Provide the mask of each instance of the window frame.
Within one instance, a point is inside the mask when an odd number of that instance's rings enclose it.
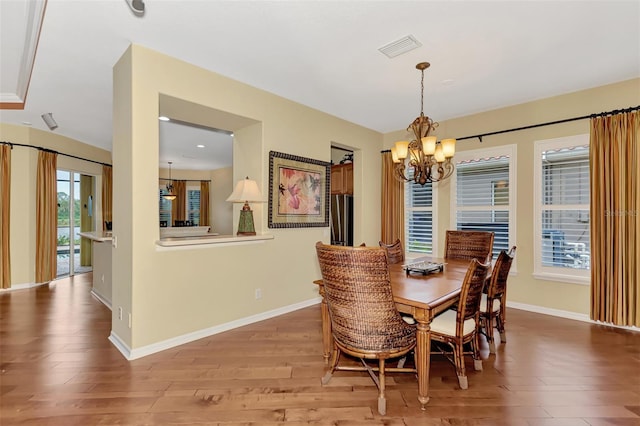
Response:
[[[188,182],[185,189],[188,195],[185,198],[185,202],[186,204],[185,209],[187,220],[192,220],[188,218],[197,211],[198,216],[198,225],[200,225],[200,218],[201,208],[200,204],[201,196],[200,191],[201,193],[201,186],[199,180],[197,184],[189,184]],[[196,210],[189,210],[189,191],[197,191],[199,194],[198,199],[199,203],[199,208]]]
[[[450,229],[457,229],[457,215],[458,211],[457,198],[457,174],[458,162],[497,157],[508,156],[509,160],[509,177],[508,190],[509,198],[508,209],[500,209],[507,210],[509,215],[508,228],[508,246],[507,250],[516,245],[516,219],[517,195],[516,191],[517,183],[516,179],[517,173],[517,146],[515,143],[496,147],[461,151],[456,152],[454,159],[456,163],[456,169],[451,177],[450,216]],[[511,274],[517,274],[517,256],[512,266]],[[470,206],[468,210],[481,210],[486,208],[486,205],[479,209],[475,206]],[[493,186],[491,189],[492,204],[493,202]],[[498,204],[497,206],[503,206],[506,204]]]
[[[162,202],[162,199],[163,195],[167,194],[168,192],[165,184],[159,184],[159,196],[158,200],[159,204],[158,203],[159,220],[158,225],[162,219],[162,211],[167,212],[167,210],[161,210],[160,206]],[[170,205],[171,207],[168,211],[169,219],[167,222],[167,227],[169,227],[173,226],[172,201],[170,201]]]
[[[186,194],[185,199],[185,210],[187,218],[186,220],[190,220],[188,218],[191,213],[197,212],[198,216],[198,226],[200,222],[201,205],[198,210],[189,210],[189,191],[194,191],[201,192],[201,185],[199,180],[197,184],[191,184],[187,183],[185,187]],[[162,221],[162,212],[164,211],[160,209],[160,204],[162,201],[162,196],[167,193],[165,184],[159,184],[159,220]],[[174,222],[173,215],[173,207],[168,212],[170,218],[167,222],[167,227],[172,227]],[[171,201],[171,206],[173,206],[173,201]],[[166,212],[168,210],[164,210]]]
[[[546,209],[547,205],[543,204],[542,199],[543,184],[542,183],[542,154],[544,151],[590,145],[590,138],[589,134],[581,134],[572,136],[542,140],[534,141],[534,203],[533,207],[534,223],[533,232],[534,258],[533,277],[537,279],[584,285],[590,285],[591,281],[591,269],[577,269],[562,267],[544,266],[542,260],[542,211]],[[591,207],[587,205],[588,210]],[[591,242],[591,234],[589,239]]]
[[[431,183],[431,198],[432,202],[430,207],[416,207],[408,204],[408,197],[407,195],[410,190],[409,187],[413,181],[404,183],[405,210],[404,215],[405,224],[404,237],[404,249],[406,258],[411,259],[428,256],[436,256],[438,248],[438,241],[437,212],[435,200],[437,200],[439,183],[435,182]],[[409,251],[409,244],[410,226],[408,218],[412,211],[430,211],[432,220],[432,249],[431,253]]]

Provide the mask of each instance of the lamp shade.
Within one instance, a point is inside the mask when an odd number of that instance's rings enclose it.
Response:
[[[454,156],[455,152],[455,147],[456,139],[444,139],[441,141],[444,157],[447,158],[451,158]]]
[[[393,146],[392,148],[391,146],[391,151],[392,159],[393,163],[400,163],[400,159],[398,157],[397,152],[395,146]]]
[[[434,136],[427,136],[429,137],[424,137],[421,139],[422,143],[423,151],[425,155],[434,155],[436,148],[436,139],[438,139]]]
[[[440,163],[444,162],[445,158],[443,151],[443,148],[441,143],[439,144],[437,144],[434,155],[435,160],[439,163]]]
[[[231,194],[225,201],[232,202],[240,203],[251,202],[263,202],[262,195],[255,181],[249,179],[247,176],[245,179],[238,181],[234,190]]]
[[[403,160],[407,158],[409,146],[409,141],[399,141],[395,142],[395,148],[398,159]]]

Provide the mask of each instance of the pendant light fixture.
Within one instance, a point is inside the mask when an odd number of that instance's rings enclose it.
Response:
[[[454,170],[454,164],[452,160],[455,153],[455,139],[444,139],[438,142],[436,136],[430,136],[430,132],[439,125],[423,113],[424,102],[424,71],[431,65],[427,62],[421,62],[415,66],[421,73],[421,108],[420,115],[406,129],[413,132],[414,139],[410,141],[398,141],[391,149],[395,172],[395,177],[402,182],[414,182],[421,185],[431,182],[438,182],[451,176]],[[412,169],[412,173],[407,173],[407,166]]]
[[[166,184],[166,189],[168,193],[163,195],[163,198],[166,200],[172,201],[176,199],[177,195],[172,191],[174,191],[173,182],[171,176],[171,168],[172,162],[168,162],[169,166],[169,182],[170,183]]]

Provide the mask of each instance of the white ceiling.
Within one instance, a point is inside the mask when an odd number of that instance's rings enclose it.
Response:
[[[48,130],[40,115],[50,111],[59,125],[55,132],[111,151],[112,137],[112,67],[131,43],[136,43],[383,133],[405,128],[420,112],[420,73],[414,68],[418,62],[427,61],[432,65],[425,73],[425,113],[438,121],[638,77],[640,77],[640,1],[622,1],[288,1],[145,0],[146,10],[142,18],[133,13],[125,0],[48,0],[24,110],[0,110],[0,121],[14,124],[31,123],[32,127]],[[29,5],[43,0],[0,0],[1,48],[1,95],[16,91],[18,59],[25,47],[26,21]],[[413,35],[423,46],[389,60],[378,48],[407,35]]]

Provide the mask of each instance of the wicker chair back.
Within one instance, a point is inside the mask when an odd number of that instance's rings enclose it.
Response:
[[[487,289],[487,297],[491,299],[500,299],[506,292],[507,279],[510,271],[515,254],[516,248],[514,245],[509,252],[502,250],[497,259],[492,272]]]
[[[383,248],[387,251],[388,259],[390,264],[404,263],[405,255],[403,245],[400,239],[397,239],[394,243],[390,244],[386,244],[382,241],[379,241],[379,246]]]
[[[482,263],[484,263],[491,259],[494,237],[494,233],[486,231],[469,231],[447,230],[445,241],[445,258],[460,259],[475,259]]]
[[[479,319],[480,304],[482,293],[490,266],[490,263],[483,264],[479,263],[476,259],[472,259],[462,285],[460,297],[460,301],[458,305],[457,324],[461,326],[465,320],[474,318],[477,322]]]
[[[331,246],[318,242],[315,246],[324,284],[325,298],[328,305],[333,336],[338,345],[350,350],[362,352],[366,358],[385,357],[384,353],[393,354],[415,345],[415,328],[407,324],[402,320],[393,300],[386,251],[378,247],[353,247]]]

